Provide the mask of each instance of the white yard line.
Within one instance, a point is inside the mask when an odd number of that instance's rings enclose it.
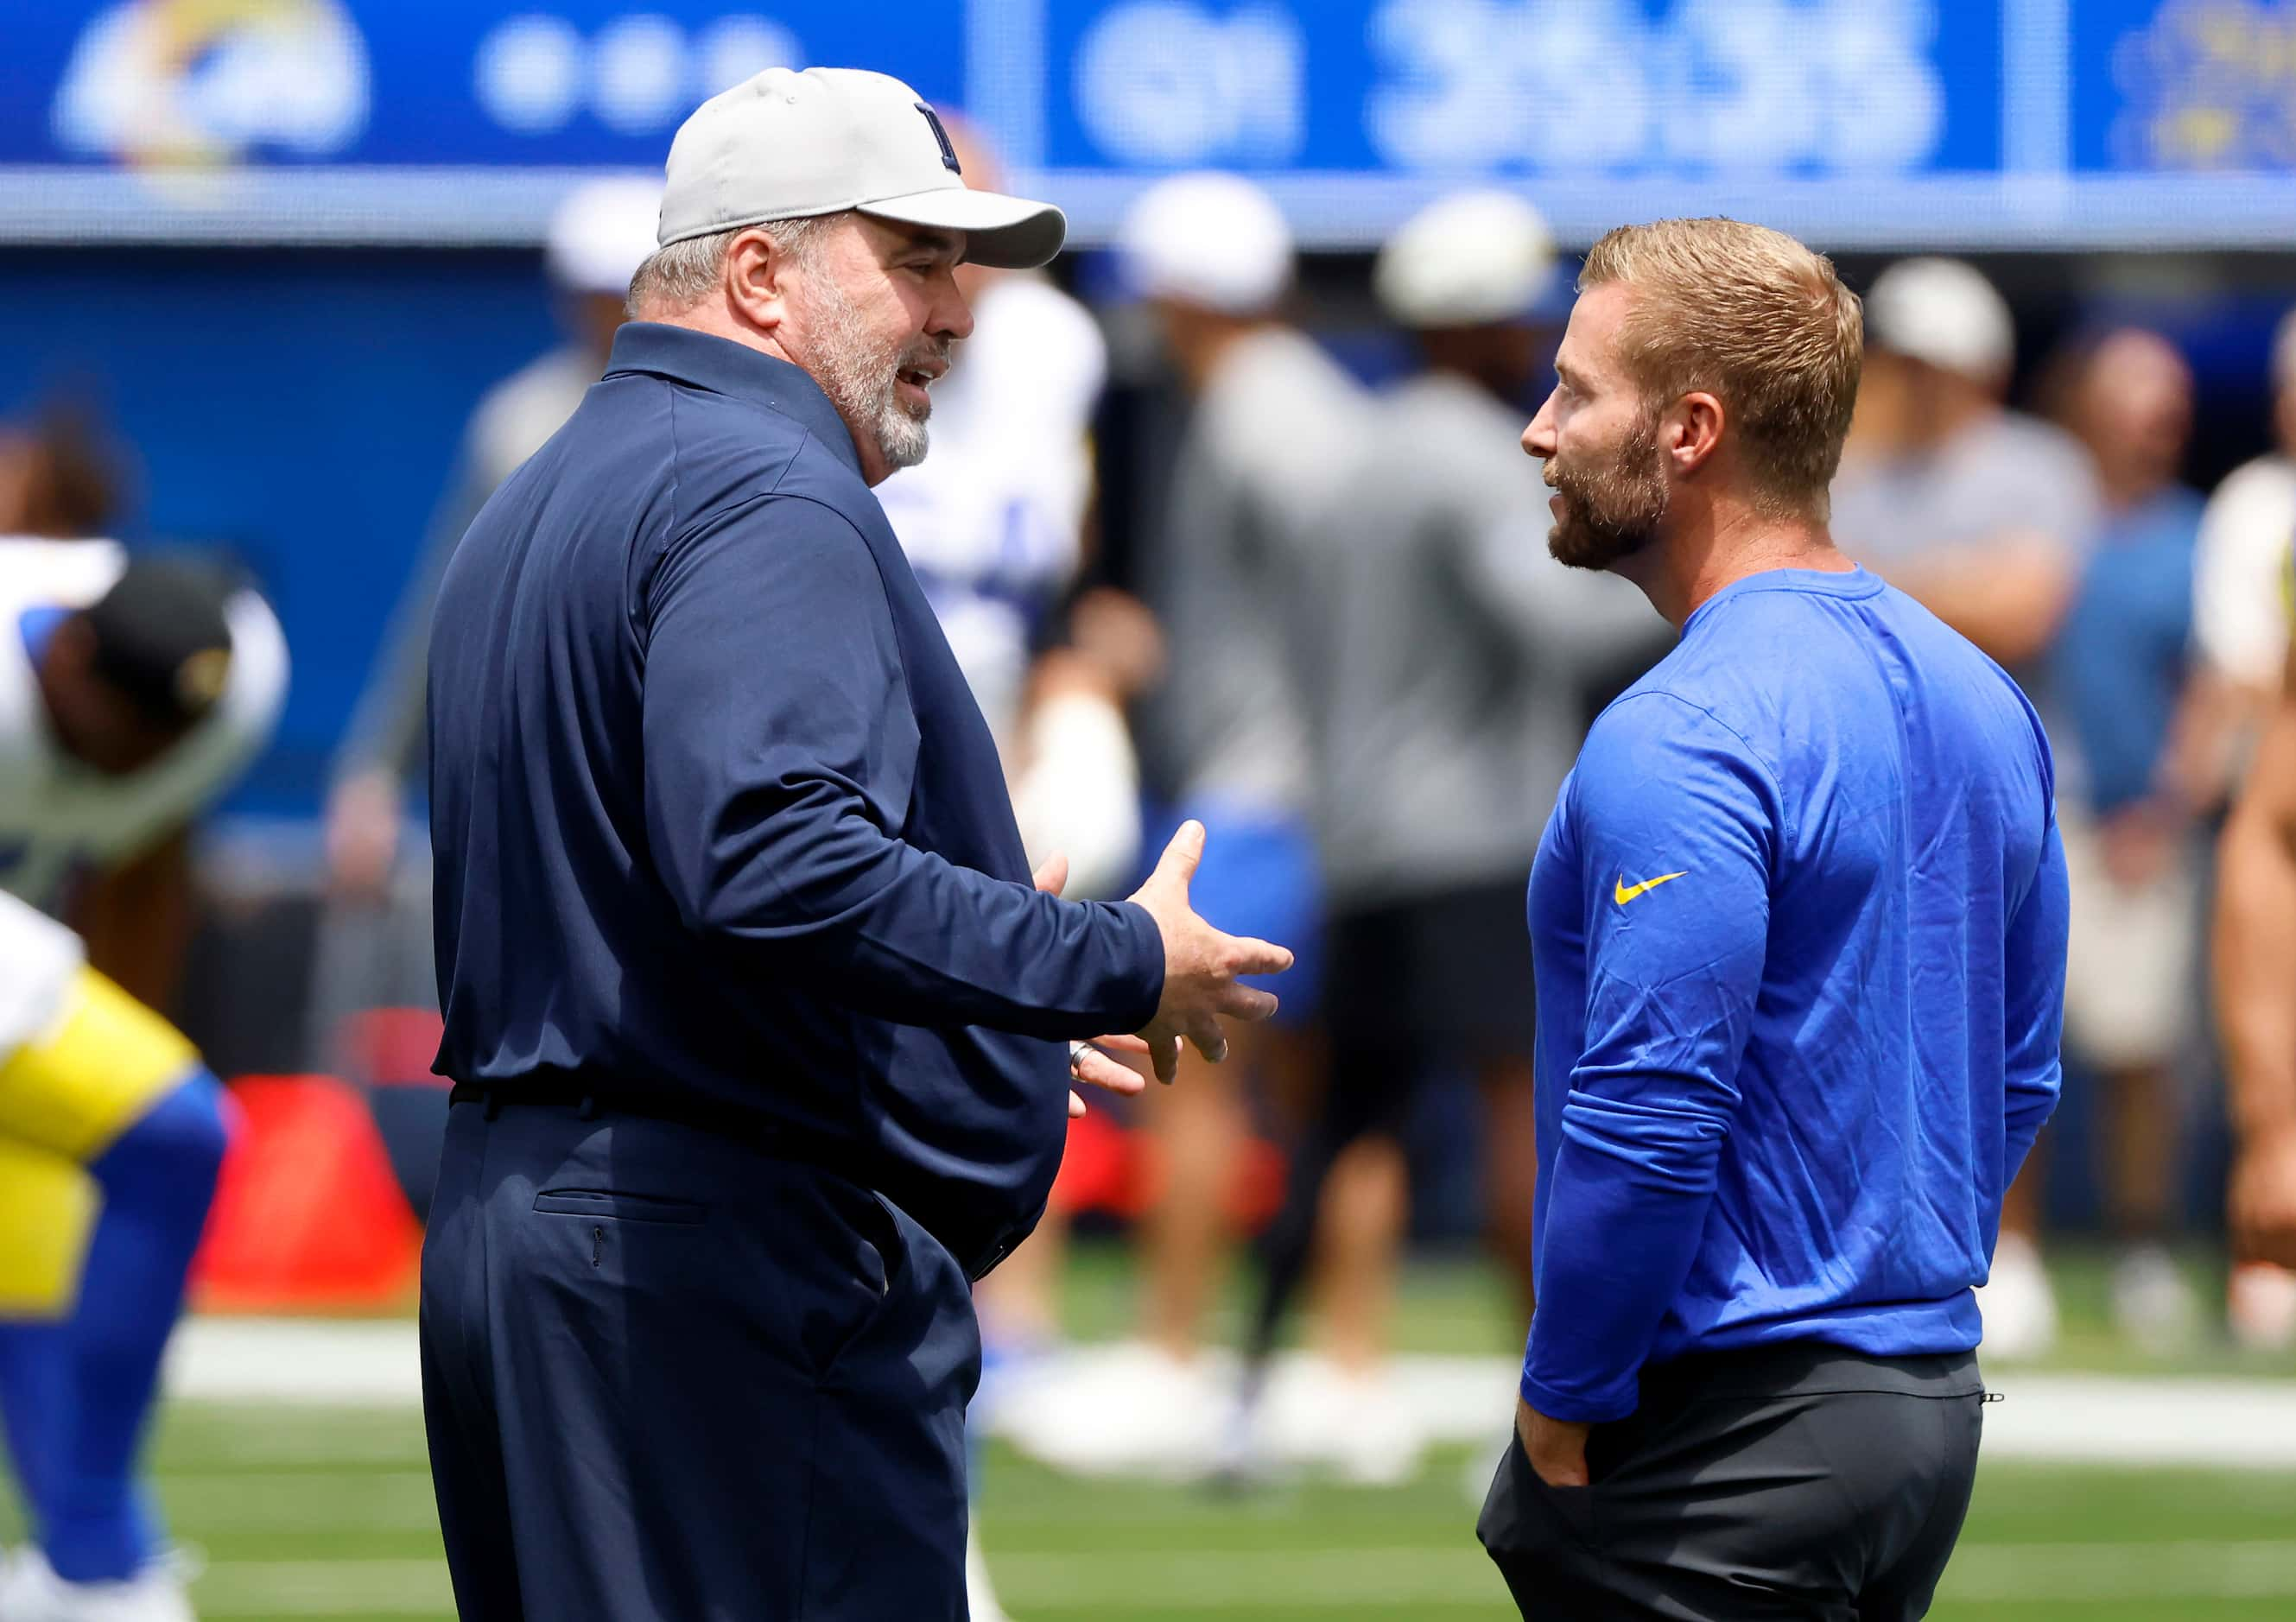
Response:
[[[2296,1382],[2219,1379],[2112,1377],[2002,1371],[1991,1381],[2008,1398],[1987,1410],[1985,1446],[1988,1459],[2276,1470],[2296,1470]],[[415,1328],[407,1321],[347,1322],[213,1318],[187,1323],[171,1348],[168,1374],[172,1395],[196,1401],[405,1408],[420,1403],[420,1380]],[[1414,1356],[1397,1358],[1394,1377],[1398,1396],[1433,1442],[1498,1445],[1510,1414],[1517,1366],[1509,1358]],[[1046,1380],[1088,1377],[1103,1348],[1082,1348],[1065,1355],[1045,1375]],[[1296,1356],[1280,1364],[1276,1384],[1307,1377],[1308,1364]]]

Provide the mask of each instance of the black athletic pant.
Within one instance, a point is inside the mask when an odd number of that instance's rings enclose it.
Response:
[[[1590,1487],[1552,1488],[1537,1478],[1519,1442],[1507,1447],[1477,1529],[1528,1622],[1908,1622],[1925,1616],[1967,1511],[1978,1454],[1983,1393],[1974,1354],[1876,1359],[1808,1341],[1685,1359],[1644,1371],[1641,1407],[1628,1419],[1595,1428],[1588,1451]]]

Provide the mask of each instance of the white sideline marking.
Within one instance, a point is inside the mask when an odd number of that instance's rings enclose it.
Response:
[[[420,1404],[420,1365],[416,1327],[412,1321],[347,1321],[210,1317],[188,1319],[170,1343],[164,1375],[170,1396],[208,1401],[396,1406]]]
[[[2296,1383],[2230,1379],[2135,1378],[2006,1372],[1988,1382],[2006,1399],[1986,1408],[1984,1456],[2062,1462],[2142,1463],[2261,1470],[2296,1468]]]
[[[2185,1378],[2132,1378],[2004,1371],[1991,1381],[2008,1399],[1987,1409],[1985,1449],[1988,1459],[2271,1470],[2296,1469],[2296,1381]],[[407,1321],[359,1322],[207,1318],[186,1323],[170,1349],[167,1377],[172,1396],[193,1400],[398,1408],[420,1403],[416,1329]],[[1517,1364],[1504,1357],[1412,1356],[1397,1358],[1393,1372],[1398,1394],[1433,1442],[1498,1446],[1511,1414]],[[1088,1347],[1064,1355],[1045,1378],[1073,1379],[1111,1352]],[[1279,1363],[1277,1383],[1301,1376],[1309,1365],[1297,1355]]]

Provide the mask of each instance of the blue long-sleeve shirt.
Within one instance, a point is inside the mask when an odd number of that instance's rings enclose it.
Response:
[[[1912,601],[1867,573],[1782,570],[1750,576],[1693,612],[1676,649],[1598,718],[1546,830],[1529,896],[1538,991],[1537,1307],[1521,1389],[1534,1408],[1556,1419],[1599,1423],[1634,1411],[1640,1368],[1691,1352],[1792,1339],[1816,1339],[1882,1356],[1970,1349],[1980,1336],[1972,1288],[1987,1277],[2004,1192],[2055,1102],[2069,905],[2048,745],[2033,709],[2002,670]]]
[[[1039,1215],[1064,1143],[1068,1038],[1139,1027],[1160,996],[1163,959],[1157,926],[1140,907],[1066,902],[1033,891],[996,749],[956,663],[860,470],[850,436],[822,390],[799,368],[724,340],[663,324],[631,324],[576,415],[483,507],[444,574],[430,645],[430,721],[438,967],[445,1020],[439,1073],[511,1087],[539,1078],[747,1110],[792,1142],[837,1151],[977,1271],[1011,1245]]]

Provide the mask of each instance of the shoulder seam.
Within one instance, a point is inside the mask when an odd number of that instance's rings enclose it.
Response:
[[[1791,807],[1775,769],[1749,738],[1710,708],[1667,687],[1654,686],[1636,689],[1621,695],[1609,709],[1619,709],[1638,698],[1664,698],[1703,717],[1739,742],[1767,781],[1779,807],[1782,835],[1790,846],[1794,837]]]
[[[675,386],[665,384],[668,395],[668,431],[670,446],[668,494],[670,514],[670,534],[673,539],[683,532],[684,526],[679,518],[679,465],[682,451],[678,429],[678,392]]]
[[[807,446],[816,441],[812,429],[801,426],[801,434],[799,443],[776,475],[769,494],[779,494],[791,471]],[[826,506],[826,503],[816,503]],[[845,516],[840,512],[839,517]]]

